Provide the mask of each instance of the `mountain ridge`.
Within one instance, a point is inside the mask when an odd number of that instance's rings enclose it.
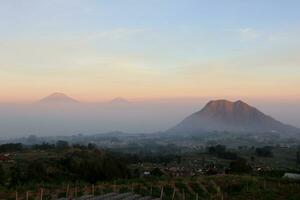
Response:
[[[170,132],[187,132],[222,131],[247,132],[264,132],[287,133],[300,133],[300,129],[297,128],[290,125],[287,125],[275,119],[270,116],[265,114],[256,108],[251,106],[244,102],[240,100],[233,102],[223,99],[219,100],[214,100],[207,103],[204,108],[199,111],[194,113],[186,118],[180,123],[174,127],[167,131]]]
[[[113,99],[112,99],[107,103],[111,104],[129,104],[130,102],[126,99],[122,97],[117,97]]]
[[[71,97],[70,97],[64,93],[59,92],[55,92],[39,100],[37,103],[78,103],[80,102],[75,99]]]

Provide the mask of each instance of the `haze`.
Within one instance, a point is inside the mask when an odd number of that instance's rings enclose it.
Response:
[[[13,137],[33,134],[40,135],[66,135],[82,133],[94,133],[118,130],[128,132],[154,132],[168,129],[190,114],[199,110],[210,99],[220,99],[243,100],[282,121],[299,127],[300,97],[300,14],[299,10],[300,2],[295,0],[281,1],[243,1],[155,0],[147,1],[141,0],[107,1],[61,0],[45,1],[33,0],[23,1],[0,1],[0,106],[0,137]],[[35,105],[36,101],[56,91],[61,91],[83,103],[78,106],[52,107]],[[119,96],[128,99],[131,103],[123,105],[102,103]]]

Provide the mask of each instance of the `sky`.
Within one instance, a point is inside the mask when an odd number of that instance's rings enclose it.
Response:
[[[222,0],[88,0],[0,0],[0,102],[27,102],[34,101],[53,92],[63,92],[82,101],[96,101],[120,96],[133,99],[184,97],[205,97],[254,99],[279,99],[296,102],[300,100],[300,1],[296,0]]]

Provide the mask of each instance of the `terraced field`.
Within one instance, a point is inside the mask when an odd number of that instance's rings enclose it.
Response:
[[[144,197],[138,194],[130,193],[124,193],[122,194],[113,192],[111,193],[110,193],[98,196],[88,195],[86,195],[76,199],[77,200],[158,200],[158,198],[154,198],[150,196],[144,196]],[[61,198],[57,200],[70,200],[70,198]]]
[[[177,178],[135,179],[133,180],[123,179],[110,182],[100,182],[94,185],[84,183],[57,185],[44,185],[42,190],[41,187],[31,188],[27,188],[21,187],[17,188],[18,199],[40,200],[42,194],[43,200],[58,199],[78,199],[87,200],[110,199],[114,200],[125,199],[143,199],[182,200],[222,200],[236,200],[240,199],[247,200],[272,200],[276,199],[283,200],[296,200],[300,199],[300,183],[293,181],[280,178],[267,178],[254,176],[232,175],[218,175],[214,176],[207,176],[188,178]],[[16,191],[8,191],[0,192],[0,199],[13,200],[16,196]]]

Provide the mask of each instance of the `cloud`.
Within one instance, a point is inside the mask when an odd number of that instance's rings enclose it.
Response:
[[[261,35],[257,30],[250,28],[241,28],[237,30],[238,33],[241,40],[244,41],[250,41],[258,39]]]
[[[22,68],[32,69],[37,71],[49,68],[72,68],[76,67],[78,61],[83,60],[86,66],[90,63],[96,63],[104,57],[125,57],[129,55],[130,51],[125,52],[120,50],[127,48],[128,42],[120,44],[119,40],[126,40],[131,38],[135,38],[139,35],[144,33],[149,30],[138,28],[115,28],[115,29],[99,31],[78,33],[76,34],[61,34],[60,37],[43,36],[32,39],[20,39],[0,40],[0,70],[15,68],[19,69]]]
[[[125,39],[129,37],[132,37],[137,35],[142,34],[148,31],[147,29],[139,28],[117,28],[115,29],[109,30],[93,33],[90,34],[86,37],[89,39],[101,39],[105,38],[110,39]]]
[[[229,57],[196,62],[189,66],[182,67],[181,73],[185,80],[185,85],[196,86],[195,90],[204,92],[208,95],[241,95],[258,96],[262,97],[269,96],[296,98],[300,99],[300,83],[299,79],[300,73],[300,67],[299,48],[277,48],[271,49],[273,50],[267,49],[259,50],[242,55]]]

